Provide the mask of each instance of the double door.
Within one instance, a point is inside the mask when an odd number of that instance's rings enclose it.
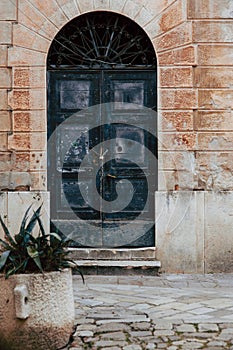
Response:
[[[50,146],[48,156],[48,183],[51,196],[51,218],[53,229],[59,230],[72,238],[75,246],[98,247],[142,247],[154,245],[154,195],[157,185],[156,115],[154,111],[156,107],[156,77],[154,71],[137,70],[132,72],[128,71],[91,70],[85,71],[55,71],[48,71],[48,133]]]

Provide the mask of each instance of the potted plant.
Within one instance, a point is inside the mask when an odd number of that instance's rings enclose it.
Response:
[[[67,344],[72,333],[74,322],[74,305],[71,267],[75,267],[75,263],[69,259],[67,248],[70,242],[67,238],[62,237],[55,233],[46,234],[40,217],[41,205],[33,214],[29,219],[28,215],[31,207],[28,208],[22,220],[18,234],[13,236],[9,231],[0,215],[0,222],[5,234],[5,239],[0,239],[0,344],[0,350],[27,350],[31,349],[42,350],[56,350],[63,347]],[[39,227],[39,234],[34,236],[34,229],[37,224]]]

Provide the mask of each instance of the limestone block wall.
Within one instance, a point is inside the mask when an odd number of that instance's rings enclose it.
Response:
[[[227,191],[217,192],[209,191],[160,191],[156,193],[156,237],[157,257],[162,263],[162,271],[174,273],[200,273],[233,272],[233,234],[232,230],[233,212],[233,191]]]
[[[160,146],[159,167],[159,190],[189,189],[194,190],[229,190],[233,187],[231,166],[233,117],[232,116],[232,54],[233,50],[232,31],[232,1],[225,0],[220,4],[219,0],[209,0],[117,1],[49,1],[5,0],[1,2],[0,39],[0,71],[1,75],[0,90],[1,111],[0,138],[0,189],[21,190],[46,190],[46,57],[51,42],[58,30],[71,19],[85,12],[102,9],[121,13],[131,18],[144,28],[154,45],[158,61],[158,113]]]
[[[33,216],[33,211],[37,210],[42,204],[41,213],[41,218],[45,231],[49,233],[49,227],[50,223],[49,219],[50,215],[50,200],[49,193],[45,191],[26,191],[28,192],[20,191],[16,191],[12,192],[0,192],[0,214],[2,218],[9,230],[12,235],[18,234],[20,228],[23,217],[27,209],[31,206],[31,209],[29,213],[29,217]],[[39,232],[39,228],[38,223],[33,232],[36,236]],[[0,238],[4,238],[4,233],[2,227],[0,227]]]
[[[178,34],[177,28],[169,31],[162,39],[163,49],[161,54],[160,47],[156,48],[158,53],[160,77],[160,84],[161,128],[163,143],[160,160],[164,178],[160,188],[162,190],[178,188],[184,190],[188,189],[203,190],[233,190],[232,174],[233,127],[232,100],[233,30],[232,31],[233,6],[232,1],[206,0],[187,0],[187,18],[185,23],[178,26]],[[181,41],[178,48],[172,49],[168,45],[177,45],[179,37]]]
[[[11,198],[19,192],[47,191],[46,171],[47,137],[46,59],[51,42],[60,29],[73,18],[90,11],[107,10],[122,14],[132,19],[146,31],[154,46],[158,63],[158,128],[159,150],[159,192],[182,191],[208,191],[214,196],[216,191],[233,191],[232,175],[233,149],[233,90],[232,86],[233,70],[233,0],[48,0],[1,0],[0,7],[0,190],[4,192],[13,191]],[[214,240],[220,243],[221,256],[227,247],[221,244],[227,238],[222,231],[221,235],[215,235]],[[158,247],[158,254],[166,260],[167,248],[172,241],[171,235],[165,248],[163,244]],[[233,219],[223,209],[221,217],[216,213],[220,224],[227,215],[228,224],[228,232]],[[183,271],[192,271],[190,267],[200,257],[200,251],[197,256],[192,258],[192,263],[183,266]],[[165,237],[166,231],[158,229],[158,242]],[[171,265],[165,264],[168,271]],[[216,248],[215,258],[219,255]],[[203,225],[203,233],[207,226]]]

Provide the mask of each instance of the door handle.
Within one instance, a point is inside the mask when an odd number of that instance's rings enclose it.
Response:
[[[113,178],[117,178],[117,176],[111,174],[107,174],[107,177]]]

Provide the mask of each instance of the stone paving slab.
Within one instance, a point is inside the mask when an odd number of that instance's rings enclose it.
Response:
[[[189,275],[163,275],[153,277],[137,276],[87,276],[84,286],[80,278],[74,275],[74,291],[76,310],[76,330],[73,343],[66,349],[75,350],[85,349],[100,350],[138,350],[167,349],[171,350],[186,349],[233,349],[233,274]]]

